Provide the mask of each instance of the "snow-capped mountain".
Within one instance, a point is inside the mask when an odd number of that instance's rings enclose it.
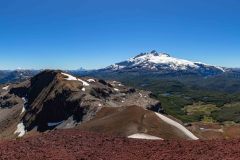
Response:
[[[135,71],[133,72],[140,71],[144,71],[166,73],[174,73],[178,72],[189,73],[197,73],[207,75],[214,75],[222,73],[226,71],[225,68],[206,64],[198,62],[193,62],[186,60],[175,58],[166,53],[158,53],[155,51],[153,51],[149,53],[142,53],[128,60],[118,63],[112,65],[102,70],[107,71]]]

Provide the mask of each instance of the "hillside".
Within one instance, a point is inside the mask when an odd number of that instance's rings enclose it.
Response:
[[[173,116],[179,120],[193,132],[203,139],[207,138],[215,138],[206,133],[198,123],[206,125],[207,131],[214,131],[216,126],[221,131],[216,134],[218,138],[227,138],[237,136],[239,132],[240,84],[240,73],[238,69],[233,69],[222,67],[176,58],[164,53],[158,53],[154,51],[147,53],[142,53],[134,57],[99,70],[88,71],[83,69],[67,71],[61,72],[73,79],[67,82],[61,78],[55,79],[55,76],[59,77],[63,76],[55,75],[48,77],[35,76],[32,80],[35,84],[30,84],[28,73],[34,73],[29,71],[20,70],[8,75],[17,75],[12,79],[17,79],[18,75],[22,75],[23,79],[18,79],[23,83],[13,84],[4,84],[0,85],[0,89],[9,86],[10,95],[5,96],[6,99],[0,103],[3,107],[16,106],[13,111],[7,109],[3,111],[4,115],[17,117],[23,120],[28,130],[34,130],[43,131],[55,128],[67,128],[72,127],[86,120],[92,119],[102,106],[110,108],[107,116],[111,117],[115,111],[119,112],[123,110],[130,115],[132,114],[128,106],[138,106]],[[138,127],[143,125],[138,117],[136,116],[134,127],[123,126],[121,133],[111,128],[105,130],[125,137],[128,133],[143,131],[149,127],[144,128]],[[23,113],[20,117],[16,115],[22,107],[23,103],[31,111],[25,116]],[[55,113],[56,108],[51,108],[51,112],[47,109],[41,109],[53,105],[58,106],[61,102],[62,113],[59,112]],[[90,130],[104,131],[95,128],[100,128],[97,123],[92,122],[86,128]],[[85,82],[91,80],[92,85],[85,87],[79,83],[78,76]],[[88,108],[77,108],[71,106],[75,105],[78,106],[80,102]],[[111,107],[119,106],[124,107],[120,110],[115,110]],[[4,125],[8,125],[13,121],[9,120]],[[230,133],[226,130],[230,128],[234,131]],[[32,101],[38,96],[36,103]],[[140,114],[146,114],[143,109]],[[2,89],[2,93],[6,93],[6,90]],[[30,97],[26,98],[27,92]],[[54,112],[53,116],[48,114]],[[44,81],[50,78],[49,82]],[[26,104],[22,99],[27,100]],[[70,110],[65,106],[70,106]],[[101,121],[95,120],[101,124]],[[49,99],[45,97],[53,97]],[[71,74],[78,77],[71,76]],[[137,130],[131,128],[138,128]],[[67,111],[67,114],[63,113]]]
[[[228,122],[235,123],[239,123],[239,109],[240,95],[239,97],[240,89],[240,73],[238,69],[233,69],[211,65],[203,63],[190,61],[173,57],[165,53],[158,53],[155,51],[147,53],[142,53],[134,57],[99,70],[76,74],[79,75],[91,76],[108,80],[117,80],[126,85],[134,87],[139,89],[148,90],[154,93],[155,97],[160,101],[166,113],[171,115],[181,120],[186,123],[199,122],[210,122],[223,123]],[[195,112],[188,112],[186,108],[190,106],[196,106],[196,104],[201,104]],[[204,110],[207,104],[213,106],[210,113],[206,113]]]
[[[0,121],[1,138],[11,138],[20,137],[37,133],[49,131],[56,129],[79,128],[84,131],[88,131],[105,133],[109,133],[125,137],[144,134],[145,138],[153,136],[159,139],[190,139],[194,140],[198,139],[178,121],[171,117],[162,114],[164,111],[159,101],[153,98],[153,94],[149,91],[139,90],[125,86],[119,82],[113,81],[107,81],[85,77],[86,78],[75,77],[62,71],[46,70],[23,82],[3,85],[0,91],[0,114],[2,118]]]

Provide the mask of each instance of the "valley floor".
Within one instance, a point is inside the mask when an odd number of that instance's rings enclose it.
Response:
[[[157,140],[153,141],[149,140],[142,140],[130,139],[119,137],[114,137],[110,135],[106,135],[89,132],[83,132],[76,129],[69,129],[67,130],[58,130],[51,132],[15,140],[2,141],[0,144],[0,155],[1,159],[30,159],[40,160],[45,159],[66,160],[89,159],[95,159],[93,160],[104,159],[108,160],[111,159],[129,159],[133,160],[138,159],[152,159],[177,160],[182,159],[186,160],[205,159],[209,160],[222,159],[232,159],[237,160],[240,156],[240,139],[226,140],[191,141],[175,140]]]

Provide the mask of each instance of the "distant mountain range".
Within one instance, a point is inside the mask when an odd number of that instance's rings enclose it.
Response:
[[[166,53],[159,53],[154,50],[146,53],[141,53],[134,57],[124,61],[116,63],[105,68],[94,70],[87,70],[82,68],[75,70],[66,70],[66,72],[76,75],[87,75],[96,76],[104,74],[110,75],[109,74],[123,73],[130,74],[144,74],[144,75],[148,74],[152,75],[152,74],[172,76],[177,75],[177,76],[182,75],[197,75],[202,77],[220,75],[228,73],[236,73],[239,77],[240,69],[236,68],[229,68],[211,65],[199,62],[194,62],[186,60],[173,57]],[[2,70],[0,73],[0,83],[16,82],[24,80],[29,78],[33,76],[42,71],[43,70]]]
[[[17,69],[19,70],[4,70],[0,71],[0,83],[4,83],[19,82],[30,78],[40,72],[42,70],[21,70]]]
[[[86,70],[82,69],[74,70],[57,71],[47,70],[42,72],[41,70],[28,70],[0,71],[0,107],[1,115],[6,117],[7,121],[0,122],[0,127],[7,128],[0,136],[3,137],[10,135],[14,137],[21,136],[26,133],[34,133],[36,130],[42,132],[59,128],[78,128],[89,131],[105,132],[109,132],[119,135],[130,137],[140,137],[139,133],[146,133],[145,137],[149,135],[164,139],[174,138],[193,139],[197,139],[186,130],[185,126],[190,129],[197,128],[197,131],[193,133],[201,138],[208,138],[202,129],[196,122],[213,122],[222,123],[227,122],[240,123],[239,113],[240,91],[240,70],[222,67],[175,58],[165,53],[159,53],[153,51],[149,53],[142,53],[128,60],[114,64],[98,70]],[[168,114],[184,122],[184,126],[177,124],[172,117],[162,117],[159,112]],[[156,128],[162,125],[168,128],[172,128],[169,124],[173,124],[176,126],[166,133],[164,128]],[[188,110],[190,104],[191,106],[199,105],[194,111]],[[220,137],[225,137],[225,129]],[[134,126],[128,122],[133,121]],[[187,124],[193,125],[193,128]]]

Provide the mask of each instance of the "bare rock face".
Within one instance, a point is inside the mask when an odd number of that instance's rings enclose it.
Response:
[[[30,85],[30,81],[28,80],[25,81],[21,83],[13,84],[12,83],[9,93],[12,94],[13,94],[19,97],[26,97],[27,92]]]
[[[109,82],[102,80],[87,78],[82,78],[74,77],[61,71],[46,70],[40,73],[31,79],[17,84],[11,84],[9,91],[0,101],[0,107],[13,107],[17,105],[21,105],[24,107],[19,116],[23,124],[26,131],[36,130],[39,131],[44,131],[56,128],[72,128],[84,122],[86,122],[94,118],[98,112],[104,107],[112,107],[116,108],[118,107],[135,105],[144,109],[148,109],[156,111],[162,111],[160,102],[150,97],[151,93],[146,91],[136,90],[136,89],[127,87],[118,82],[113,81]]]
[[[0,97],[0,108],[10,108],[18,104],[18,103],[22,103],[20,101],[22,100],[18,97],[14,95],[12,95],[6,94],[8,95],[4,95],[3,97]]]

